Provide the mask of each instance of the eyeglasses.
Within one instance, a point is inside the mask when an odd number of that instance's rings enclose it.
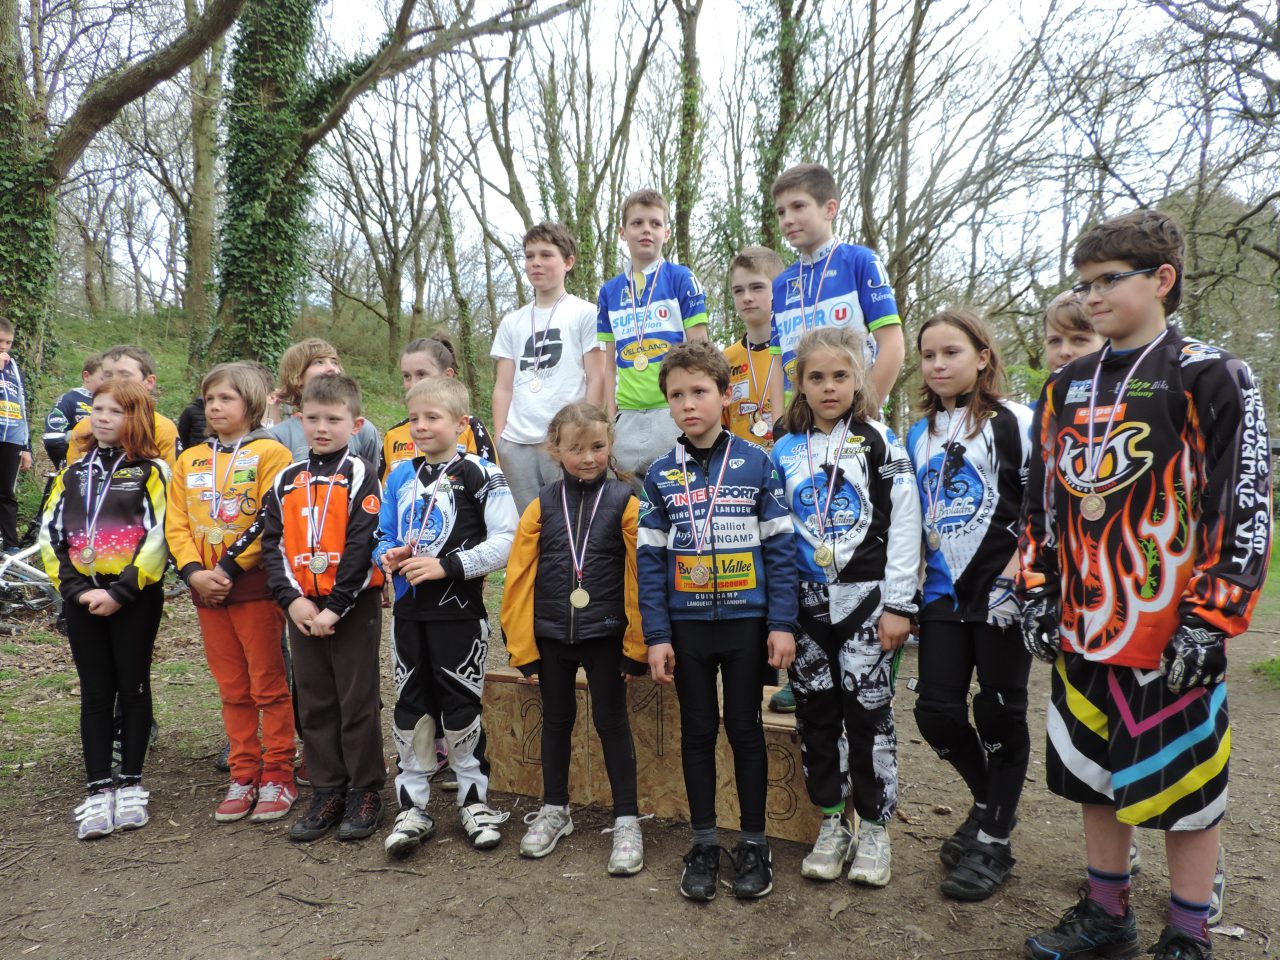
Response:
[[[1101,294],[1109,293],[1119,280],[1129,277],[1154,273],[1159,267],[1154,267],[1124,272],[1106,273],[1092,281],[1080,282],[1071,287],[1072,293],[1081,298],[1088,297],[1092,291]]]

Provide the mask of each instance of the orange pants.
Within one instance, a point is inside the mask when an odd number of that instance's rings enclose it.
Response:
[[[280,641],[284,615],[272,599],[242,601],[218,608],[197,607],[208,665],[219,689],[225,728],[229,739],[231,778],[239,780],[293,783],[294,723],[292,703]],[[257,736],[261,720],[262,737]]]

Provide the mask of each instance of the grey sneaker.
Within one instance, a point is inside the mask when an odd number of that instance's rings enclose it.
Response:
[[[638,818],[634,817],[620,817],[615,820],[614,826],[605,830],[613,834],[613,841],[611,854],[608,864],[608,874],[615,876],[627,876],[636,874],[643,869],[644,861],[643,840]]]
[[[114,792],[108,788],[88,796],[83,803],[76,807],[74,812],[77,822],[77,835],[79,840],[89,840],[109,835],[115,829],[114,814]]]
[[[823,818],[818,836],[810,853],[802,860],[801,875],[806,878],[830,881],[839,877],[849,857],[853,838],[852,830],[842,814],[834,814]]]
[[[886,826],[864,821],[859,826],[857,850],[852,862],[848,875],[849,880],[859,884],[875,887],[885,887],[891,878],[891,852],[889,835]]]
[[[1211,927],[1220,924],[1223,920],[1225,896],[1225,859],[1224,850],[1220,844],[1216,868],[1211,889],[1210,908],[1207,924]]]
[[[1142,868],[1142,863],[1141,854],[1136,842],[1131,842],[1129,853],[1129,871],[1131,875],[1136,875],[1140,873]]]
[[[384,841],[384,849],[388,854],[398,857],[404,856],[432,836],[435,830],[435,821],[425,810],[412,806],[400,810],[389,833]]]
[[[114,817],[115,828],[121,830],[139,829],[149,823],[149,792],[138,783],[119,788],[115,794]]]
[[[519,851],[521,856],[537,859],[548,855],[554,850],[559,838],[572,834],[574,827],[569,810],[565,807],[552,806],[544,804],[541,809],[526,816],[523,821],[530,825],[521,842]]]
[[[490,849],[500,843],[501,835],[498,827],[510,817],[509,812],[500,812],[492,809],[484,802],[475,802],[460,808],[460,818],[465,833],[477,849]]]

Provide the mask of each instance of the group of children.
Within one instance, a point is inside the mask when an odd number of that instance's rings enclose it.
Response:
[[[377,681],[382,585],[391,583],[397,814],[384,847],[400,857],[432,835],[431,778],[446,765],[456,779],[461,827],[476,848],[496,846],[507,814],[490,807],[482,695],[489,641],[484,576],[506,569],[500,621],[512,664],[540,687],[544,804],[527,818],[520,854],[544,858],[573,827],[568,786],[577,669],[584,669],[615,807],[609,874],[634,875],[645,863],[625,684],[643,675],[676,688],[692,834],[679,892],[706,902],[719,888],[715,744],[722,717],[733,758],[742,830],[731,856],[735,896],[754,899],[772,890],[761,699],[769,677],[788,670],[809,796],[824,818],[801,875],[883,888],[892,877],[889,826],[899,798],[893,695],[903,644],[919,635],[916,720],[923,737],[966,783],[973,805],[940,850],[946,896],[982,901],[1006,882],[1015,863],[1010,840],[1030,754],[1027,685],[1033,657],[1053,663],[1047,768],[1050,790],[1083,805],[1089,872],[1081,902],[1025,945],[1029,957],[1134,956],[1139,942],[1127,900],[1133,825],[1166,832],[1173,899],[1155,955],[1167,960],[1211,957],[1207,928],[1230,743],[1225,701],[1226,638],[1245,630],[1266,571],[1270,532],[1270,476],[1262,408],[1247,365],[1168,326],[1182,284],[1182,235],[1170,217],[1144,210],[1092,228],[1075,249],[1081,282],[1046,312],[1047,385],[1035,411],[1005,397],[1000,353],[988,324],[968,309],[941,310],[919,325],[922,416],[901,443],[880,417],[906,353],[893,287],[874,252],[833,238],[837,187],[824,167],[790,169],[772,186],[778,219],[798,259],[785,271],[775,251],[748,247],[731,264],[730,285],[747,334],[723,353],[707,341],[703,290],[688,268],[665,261],[666,202],[650,190],[627,197],[620,232],[631,261],[591,306],[563,289],[577,251],[565,228],[543,223],[524,238],[533,302],[504,318],[493,343],[495,447],[470,409],[447,342],[414,340],[402,358],[408,416],[377,447],[356,386],[321,340],[294,345],[280,371],[293,416],[262,431],[269,386],[248,363],[216,366],[200,386],[209,437],[171,458],[148,392],[155,374],[136,347],[109,351],[118,365],[94,391],[86,427],[44,510],[45,561],[67,601],[72,648],[83,683],[82,721],[89,796],[77,811],[81,838],[144,825],[149,812],[141,775],[151,708],[146,677],[168,555],[193,594],[231,745],[231,785],[215,819],[276,820],[295,802],[293,701],[315,792],[291,838],[369,837],[381,822],[384,776]],[[108,714],[117,696],[124,713],[121,776],[110,777]],[[292,694],[279,639],[285,626],[292,655]]]

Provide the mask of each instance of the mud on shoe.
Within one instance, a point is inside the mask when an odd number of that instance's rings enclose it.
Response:
[[[1162,932],[1158,942],[1147,952],[1154,954],[1155,960],[1213,960],[1212,944],[1167,925]]]
[[[341,822],[346,809],[345,794],[340,789],[316,790],[304,815],[291,825],[288,836],[291,841],[306,842],[320,839],[336,827]]]
[[[435,820],[423,809],[411,806],[401,808],[390,832],[384,840],[384,849],[390,855],[396,857],[404,857],[432,836],[435,830]]]
[[[524,821],[529,827],[521,841],[519,851],[521,856],[534,859],[542,858],[553,852],[560,838],[572,834],[574,827],[569,809],[565,807],[544,804],[540,809],[525,816]]]
[[[364,839],[374,834],[380,825],[383,809],[383,801],[379,791],[372,789],[358,789],[348,791],[346,802],[346,812],[338,830],[338,840],[343,841],[351,841]]]
[[[739,899],[753,899],[765,896],[771,892],[773,875],[771,852],[767,844],[761,844],[743,841],[734,848],[731,855],[735,870],[735,878],[733,886],[734,896]]]
[[[498,828],[510,817],[509,812],[500,812],[493,809],[484,802],[479,801],[460,807],[460,820],[465,833],[476,849],[491,849],[501,841],[501,834]]]
[[[840,876],[849,857],[853,841],[853,833],[843,814],[833,814],[824,817],[812,850],[804,858],[801,865],[801,875],[806,878],[827,881],[835,880]]]
[[[1087,886],[1081,888],[1079,901],[1063,914],[1058,924],[1052,928],[1029,937],[1025,943],[1025,956],[1031,960],[1068,960],[1072,958],[1102,957],[1111,960],[1136,957],[1140,949],[1133,910],[1126,908],[1125,916],[1113,917],[1098,903],[1087,898]]]
[[[875,887],[884,887],[889,883],[891,876],[891,844],[886,826],[868,821],[862,821],[859,827],[857,848],[848,873],[848,880],[861,885]]]
[[[613,839],[611,853],[607,869],[608,873],[613,876],[630,876],[640,872],[644,866],[644,854],[643,839],[638,816],[617,817],[612,828],[606,828],[603,832],[612,833]]]
[[[683,858],[684,866],[679,888],[682,895],[688,899],[706,902],[714,899],[719,883],[719,871],[721,848],[717,845],[695,844]]]

